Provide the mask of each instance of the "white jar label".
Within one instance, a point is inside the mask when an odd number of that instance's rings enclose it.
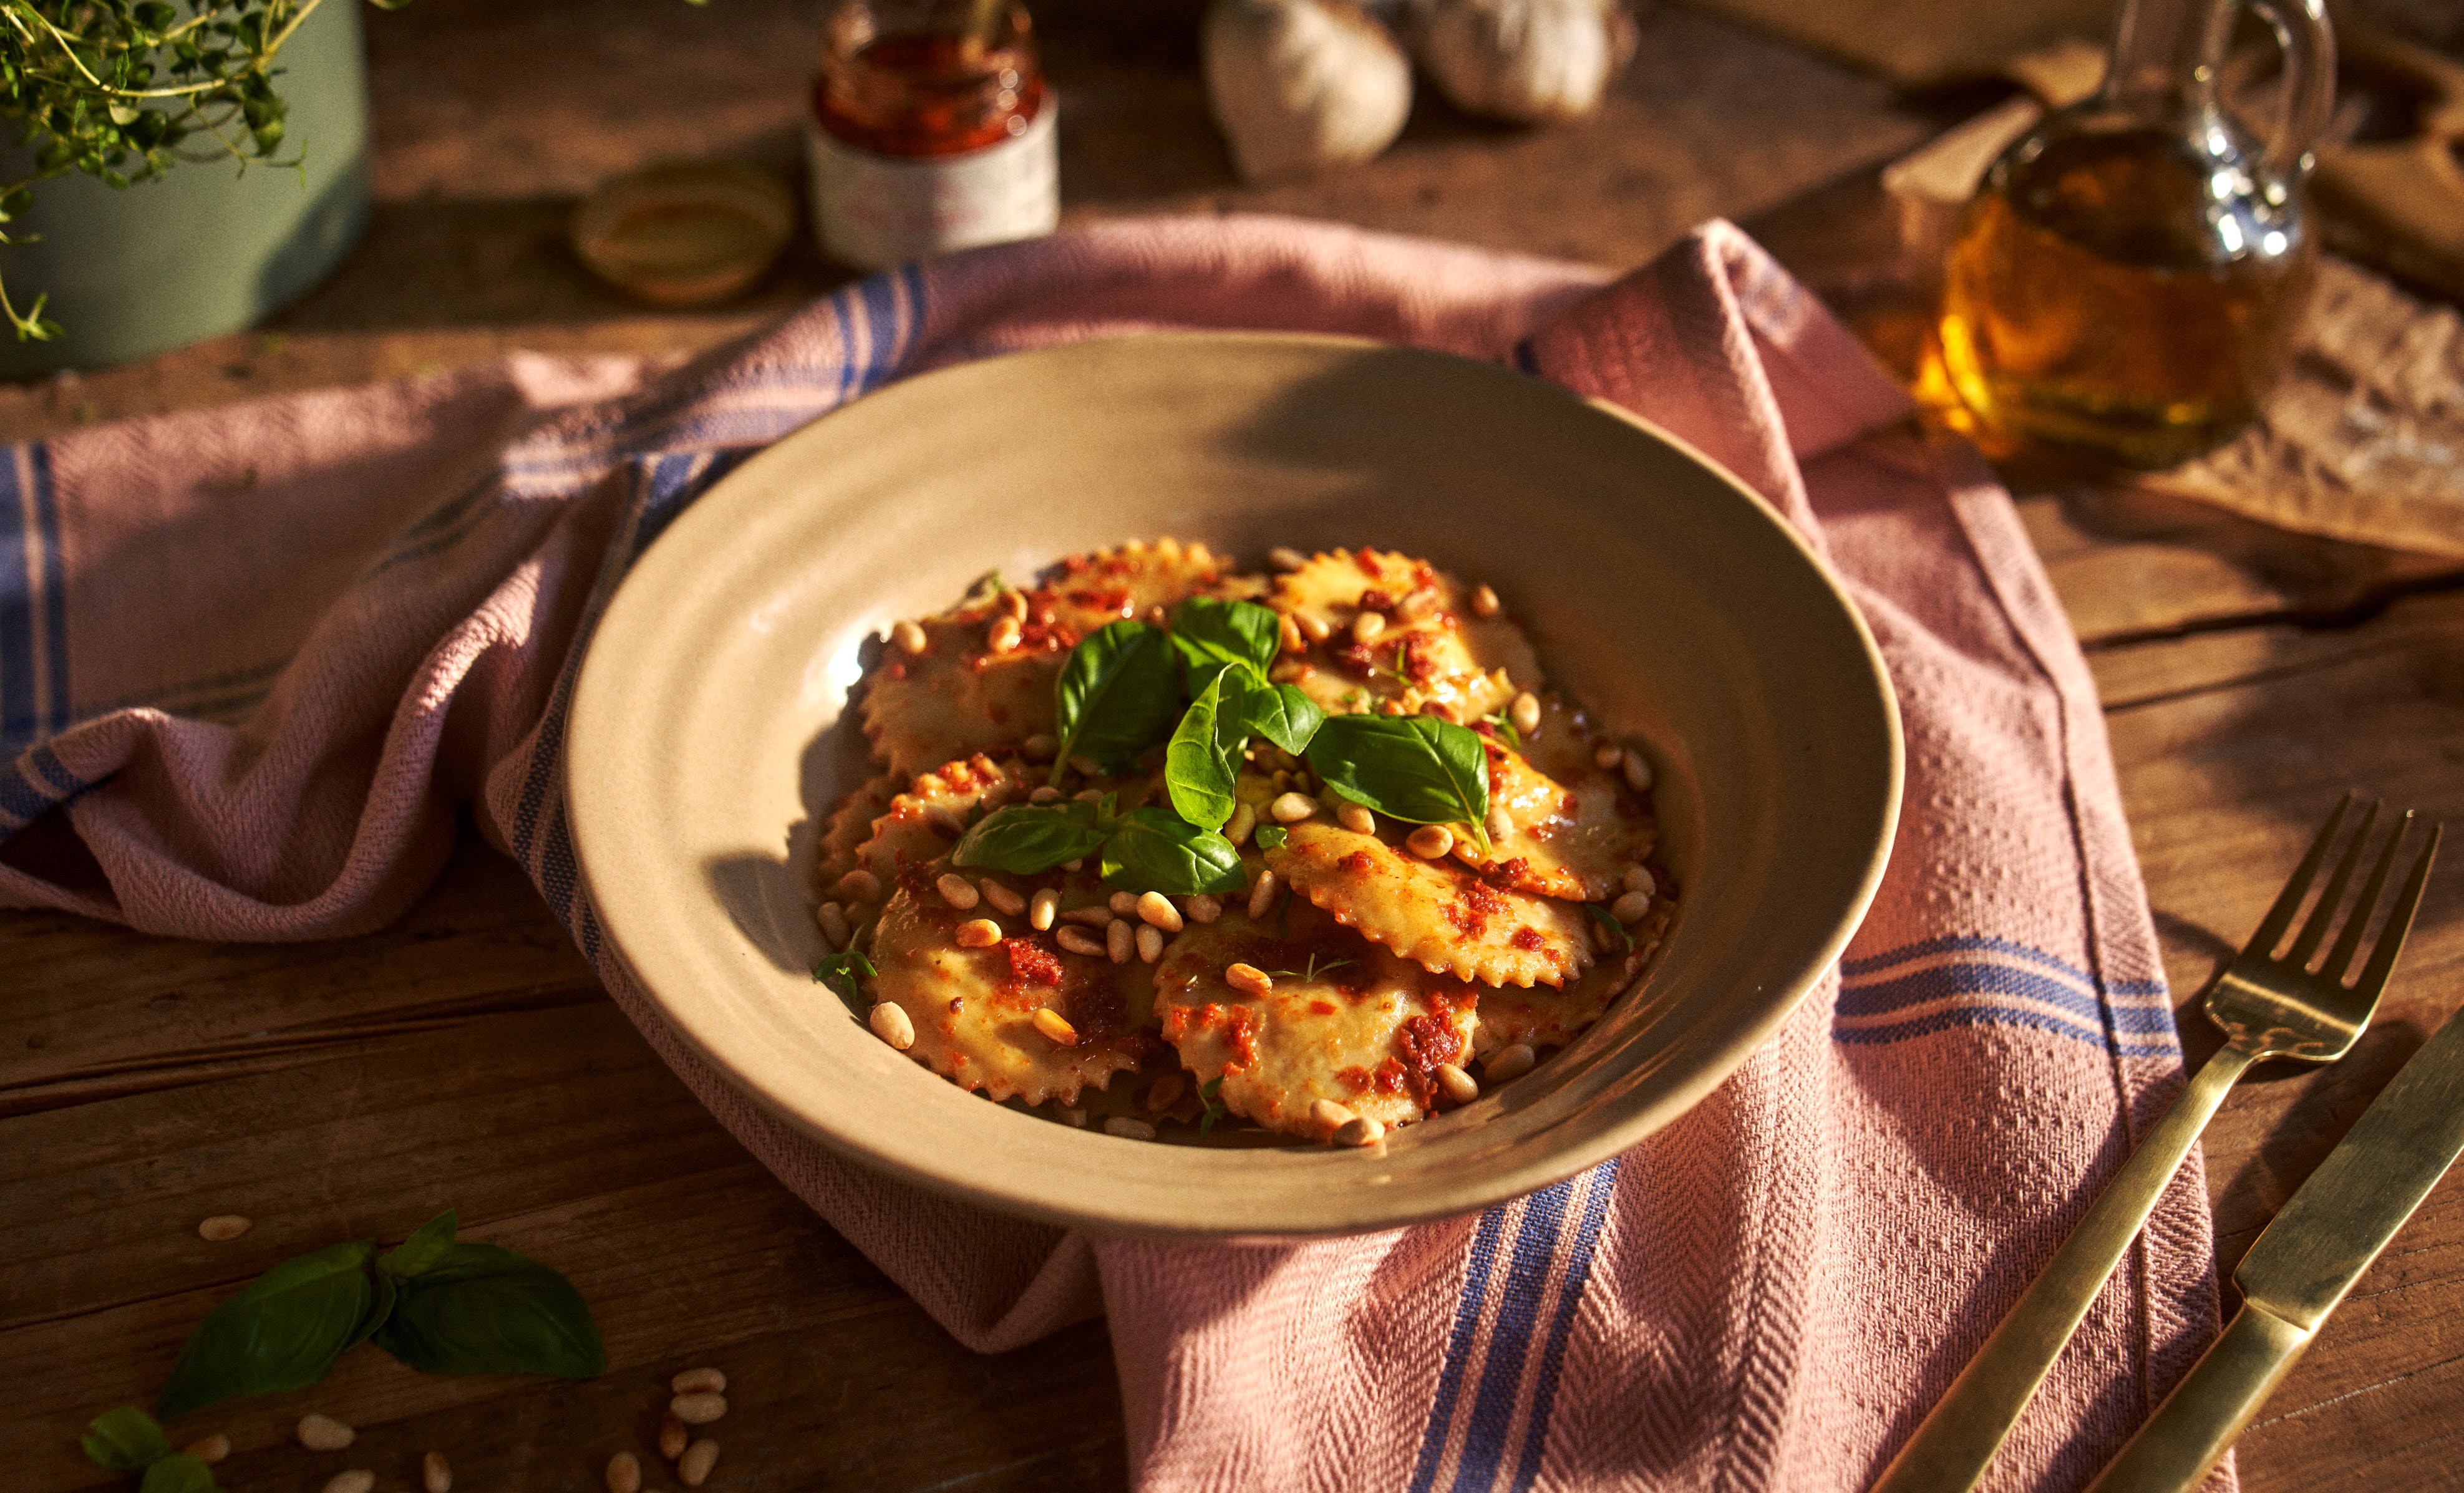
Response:
[[[929,158],[889,157],[856,148],[831,135],[807,116],[805,129],[815,231],[831,257],[862,269],[880,269],[927,254],[1046,234],[1058,225],[1057,99],[1048,90],[1025,131],[1008,140],[962,154]]]

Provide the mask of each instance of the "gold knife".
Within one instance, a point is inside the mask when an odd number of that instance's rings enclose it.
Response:
[[[2321,1326],[2464,1150],[2464,1011],[2458,1011],[2409,1062],[2261,1234],[2233,1274],[2244,1304],[2225,1329],[2088,1491],[2092,1493],[2147,1493],[2192,1488],[2230,1446],[2312,1341]]]

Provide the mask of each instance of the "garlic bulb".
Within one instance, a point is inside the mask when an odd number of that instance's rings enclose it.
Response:
[[[1216,0],[1205,17],[1202,40],[1204,69],[1212,106],[1243,177],[1254,182],[1299,177],[1325,167],[1365,162],[1381,152],[1399,133],[1410,108],[1410,67],[1404,51],[1383,25],[1348,0]]]
[[[1636,44],[1636,26],[1618,0],[1412,0],[1412,30],[1417,54],[1445,97],[1463,112],[1523,123],[1576,118],[1595,110],[1608,84],[1631,57]]]

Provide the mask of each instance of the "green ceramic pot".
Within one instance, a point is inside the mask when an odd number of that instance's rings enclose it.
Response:
[[[289,102],[283,159],[304,150],[304,171],[253,163],[243,174],[230,160],[184,162],[158,179],[119,190],[79,173],[38,183],[21,226],[41,241],[0,248],[0,268],[12,302],[22,309],[48,293],[45,315],[64,329],[59,340],[20,343],[0,323],[0,377],[123,362],[247,326],[304,293],[326,275],[356,241],[367,218],[369,126],[359,0],[326,0],[300,27],[279,54],[277,88]],[[11,178],[22,174],[23,151],[12,151]]]

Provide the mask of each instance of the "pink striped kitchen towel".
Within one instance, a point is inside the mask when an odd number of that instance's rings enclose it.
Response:
[[[142,930],[220,939],[297,939],[370,930],[400,912],[437,873],[466,801],[596,957],[555,785],[568,690],[594,621],[642,542],[751,451],[819,414],[912,371],[1062,340],[1165,327],[1266,327],[1367,335],[1502,361],[1650,416],[1727,463],[1814,539],[1846,582],[1887,656],[1908,734],[1906,807],[1884,889],[1848,955],[1778,1036],[1682,1120],[1615,1163],[1485,1214],[1364,1239],[1246,1248],[1089,1241],[924,1197],[839,1162],[763,1117],[680,1046],[607,961],[600,969],[649,1040],[747,1146],[973,1348],[1015,1347],[1101,1306],[1117,1348],[1135,1480],[1145,1489],[1853,1489],[1871,1479],[2180,1082],[2182,1059],[2089,673],[2006,496],[1969,450],[1921,434],[1899,392],[1825,311],[1736,230],[1715,223],[1621,280],[1581,268],[1286,221],[1240,219],[1125,224],[959,256],[853,284],[753,340],[685,368],[522,358],[488,370],[129,423],[7,449],[0,480],[0,900],[119,918]],[[1996,1488],[2076,1487],[2150,1409],[2215,1328],[2216,1291],[2203,1178],[2186,1167],[1993,1472]]]

